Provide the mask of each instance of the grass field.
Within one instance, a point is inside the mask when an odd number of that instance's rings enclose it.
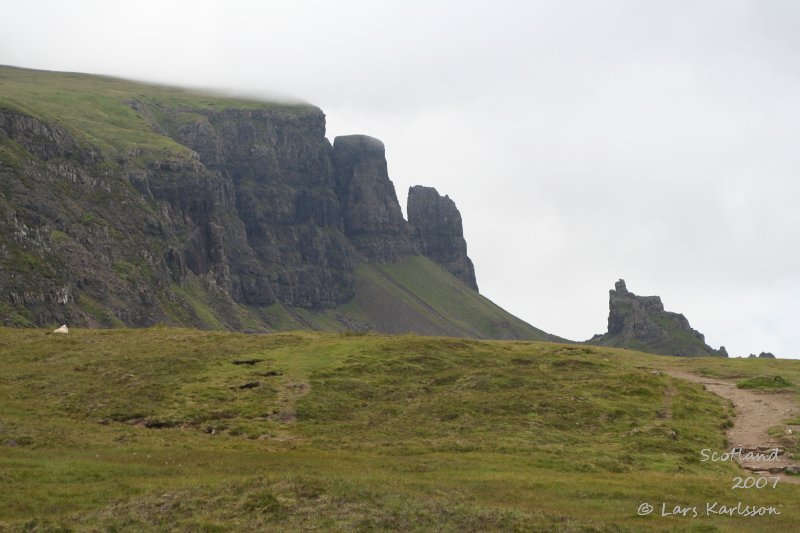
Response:
[[[639,531],[645,529],[716,531],[797,530],[800,485],[779,484],[776,489],[731,490],[731,479],[742,472],[728,463],[700,462],[702,449],[724,450],[724,428],[731,424],[730,409],[696,385],[667,377],[658,368],[685,368],[744,380],[778,374],[794,392],[800,380],[800,364],[791,360],[681,359],[589,346],[421,337],[299,333],[253,335],[156,328],[145,330],[75,330],[65,337],[38,330],[0,329],[0,530],[159,530],[225,531],[246,529],[279,530],[460,530]],[[762,517],[639,517],[636,510],[643,503],[692,506],[713,502],[777,507],[781,515]]]

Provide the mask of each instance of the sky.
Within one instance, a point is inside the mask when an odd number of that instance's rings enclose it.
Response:
[[[425,184],[454,199],[463,216],[465,236],[482,293],[521,318],[546,331],[578,341],[607,330],[608,291],[619,277],[638,295],[660,294],[667,309],[683,313],[713,347],[725,345],[732,357],[769,350],[780,357],[800,357],[800,128],[800,2],[789,0],[632,0],[358,1],[81,1],[0,0],[4,28],[0,36],[0,64],[103,74],[178,85],[221,89],[254,96],[290,95],[321,107],[327,115],[328,138],[360,132],[384,141],[390,174],[404,209],[408,187]]]

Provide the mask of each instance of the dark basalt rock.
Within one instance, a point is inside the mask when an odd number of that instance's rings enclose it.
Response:
[[[409,189],[407,208],[409,222],[413,228],[414,239],[421,253],[442,266],[474,290],[478,291],[473,263],[467,255],[467,246],[463,234],[461,215],[453,201],[447,196],[441,197],[434,187],[414,186]]]
[[[353,251],[344,234],[341,207],[335,192],[331,148],[325,136],[325,116],[319,109],[308,106],[303,108],[287,109],[205,111],[195,114],[195,122],[187,121],[184,112],[179,125],[169,119],[179,113],[166,113],[165,128],[177,141],[194,150],[207,170],[223,179],[226,191],[217,193],[206,205],[214,206],[216,198],[232,210],[224,223],[206,226],[200,249],[208,251],[194,261],[201,271],[206,267],[204,260],[226,259],[229,279],[220,280],[238,303],[262,306],[278,303],[307,307],[332,307],[347,301],[353,294]]]
[[[403,218],[394,186],[388,176],[384,146],[381,141],[364,135],[352,135],[336,137],[333,144],[334,173],[336,193],[342,209],[344,233],[353,245],[369,259],[378,261],[395,259],[414,252],[409,225]]]
[[[99,160],[98,152],[80,145],[73,137],[62,128],[54,124],[48,123],[28,115],[8,110],[1,110],[0,115],[0,134],[5,135],[36,157],[45,161],[60,157],[76,159],[83,163],[93,163]]]
[[[770,352],[761,352],[757,357],[755,354],[751,354],[750,353],[749,358],[772,358],[772,359],[776,358],[776,356]]]
[[[727,357],[727,351],[722,347],[716,350],[707,345],[702,334],[692,328],[684,315],[666,311],[659,296],[638,296],[628,290],[624,281],[620,279],[615,285],[615,289],[610,291],[610,305],[607,333],[595,336],[586,343],[628,348],[657,354],[687,356],[718,356]]]
[[[615,291],[620,294],[629,294],[625,282],[622,278],[615,283]]]
[[[356,252],[344,234],[341,210],[334,186],[331,147],[324,135],[324,114],[315,108],[190,113],[162,106],[158,109],[161,122],[153,126],[196,152],[181,156],[138,153],[108,161],[96,149],[70,135],[66,130],[18,112],[0,110],[0,140],[11,139],[21,156],[14,166],[0,162],[3,189],[0,227],[5,237],[0,255],[5,270],[0,280],[0,300],[14,308],[13,313],[1,307],[5,324],[75,323],[89,325],[149,325],[171,321],[175,315],[190,318],[194,310],[177,308],[172,286],[182,286],[191,278],[214,300],[210,304],[231,318],[230,327],[239,328],[236,305],[268,306],[276,303],[312,308],[334,307],[352,298]],[[143,117],[156,116],[139,102]],[[172,122],[180,114],[182,122],[179,129]]]

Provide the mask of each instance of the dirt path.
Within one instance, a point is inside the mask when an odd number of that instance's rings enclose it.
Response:
[[[798,407],[792,393],[765,393],[747,389],[738,389],[734,381],[702,376],[687,371],[677,370],[666,370],[670,376],[702,384],[707,390],[732,402],[736,413],[735,425],[726,432],[730,448],[741,448],[744,454],[748,451],[766,453],[778,447],[780,454],[777,461],[739,461],[742,468],[761,473],[775,475],[788,466],[797,466],[797,462],[788,459],[782,454],[783,448],[778,439],[769,435],[768,431],[770,427],[785,425],[785,420],[798,416]],[[800,484],[798,477],[781,475],[783,479]]]

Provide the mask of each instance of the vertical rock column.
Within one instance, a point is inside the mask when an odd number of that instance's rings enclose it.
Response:
[[[353,245],[369,259],[378,261],[395,260],[414,251],[408,224],[403,218],[394,186],[388,176],[384,145],[377,139],[362,135],[335,137],[333,145],[336,190],[342,210],[345,234]]]
[[[409,191],[407,208],[409,221],[413,228],[414,237],[421,253],[442,266],[473,289],[478,291],[473,264],[467,254],[467,246],[464,238],[461,215],[453,201],[447,196],[441,197],[434,187],[414,186]]]

